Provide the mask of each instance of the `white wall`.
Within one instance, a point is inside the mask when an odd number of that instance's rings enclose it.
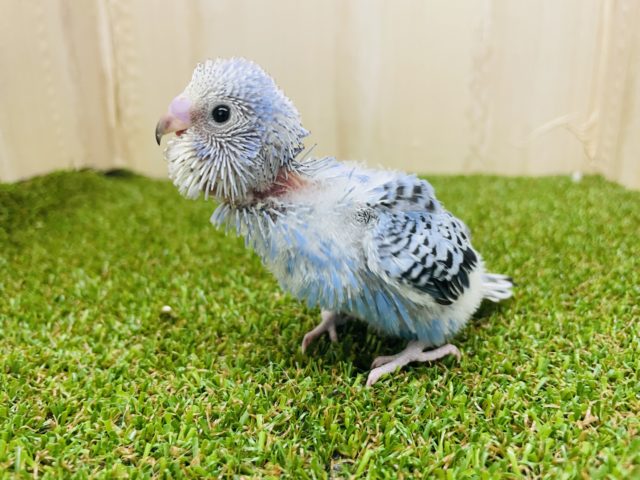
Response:
[[[640,188],[640,2],[633,0],[387,0],[203,0],[197,1],[153,0],[0,0],[0,180],[11,181],[61,168],[91,166],[100,168],[125,167],[156,176],[165,176],[165,164],[152,136],[156,121],[189,80],[194,64],[205,58],[236,55],[251,58],[269,70],[300,110],[306,127],[313,132],[308,144],[318,143],[313,155],[330,155],[421,172],[526,174],[568,173],[577,170],[602,173],[629,186]]]

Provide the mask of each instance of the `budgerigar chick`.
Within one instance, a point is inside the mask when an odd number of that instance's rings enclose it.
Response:
[[[168,113],[159,120],[155,132],[158,143],[164,134],[175,132],[165,151],[170,177],[185,197],[212,196],[220,203],[210,220],[216,225],[234,228],[252,246],[286,291],[322,310],[320,324],[304,336],[302,350],[326,331],[333,342],[337,339],[336,326],[352,317],[363,320],[380,332],[409,340],[407,347],[396,355],[375,358],[366,385],[410,362],[432,361],[450,354],[460,358],[460,350],[447,342],[462,329],[484,299],[496,302],[512,296],[512,284],[508,276],[486,273],[481,256],[473,249],[468,228],[440,205],[429,182],[401,172],[368,169],[358,164],[340,162],[332,158],[299,159],[306,131],[293,104],[259,66],[247,60],[236,58],[210,61],[197,65],[188,87],[171,102]]]

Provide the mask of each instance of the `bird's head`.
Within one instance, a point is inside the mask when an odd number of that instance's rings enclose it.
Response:
[[[244,59],[235,58],[207,61],[196,66],[191,81],[182,93],[173,99],[166,114],[158,122],[155,133],[158,144],[164,134],[175,132],[176,136],[168,142],[165,152],[170,177],[183,195],[195,199],[202,191],[205,196],[212,195],[219,200],[231,203],[241,203],[254,195],[267,190],[273,185],[282,169],[286,169],[303,147],[302,140],[308,133],[302,126],[296,109],[271,78],[256,64]]]

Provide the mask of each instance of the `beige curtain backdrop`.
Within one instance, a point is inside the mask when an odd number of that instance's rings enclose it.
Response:
[[[255,60],[270,72],[300,110],[306,127],[313,133],[306,144],[317,144],[313,155],[328,155],[425,173],[486,173],[534,175],[577,172],[600,173],[634,188],[640,188],[640,1],[634,0],[270,0],[0,0],[0,181],[12,181],[58,169],[90,166],[102,169],[124,167],[155,176],[165,176],[165,164],[152,136],[156,121],[189,80],[193,66],[204,58],[243,56]]]

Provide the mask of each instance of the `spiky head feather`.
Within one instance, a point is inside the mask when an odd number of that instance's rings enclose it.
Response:
[[[253,62],[240,58],[211,60],[198,64],[193,73],[191,81],[182,94],[191,104],[190,119],[191,125],[183,134],[171,139],[164,154],[169,166],[169,175],[182,194],[194,199],[202,192],[228,203],[241,203],[253,194],[267,189],[273,184],[282,168],[286,168],[303,148],[302,140],[308,133],[301,125],[299,114],[291,102],[276,85],[272,78]],[[228,107],[228,119],[218,123],[213,112],[219,106]]]

